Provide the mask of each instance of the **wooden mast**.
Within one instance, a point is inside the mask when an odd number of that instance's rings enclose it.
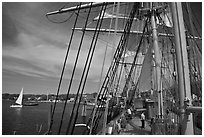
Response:
[[[158,93],[158,114],[161,118],[163,114],[162,96],[161,81],[161,59],[159,50],[158,41],[157,28],[155,18],[155,11],[153,9],[153,5],[154,7],[153,3],[150,3],[150,8],[153,10],[151,14],[151,20],[152,32],[153,40],[153,44],[155,59],[155,63],[156,79],[156,90]]]
[[[179,87],[180,109],[181,113],[180,118],[180,124],[182,125],[181,130],[181,134],[193,134],[193,123],[192,114],[187,115],[185,109],[185,98],[189,98],[189,105],[191,105],[191,97],[190,86],[188,60],[187,56],[186,43],[186,36],[185,36],[182,9],[181,3],[171,3],[172,9],[173,20],[176,39],[176,53],[177,59],[178,77]],[[161,78],[161,60],[159,56],[157,56],[161,54],[159,53],[158,40],[158,34],[157,34],[155,18],[154,14],[152,14],[151,17],[153,37],[154,50],[155,54],[156,74],[157,87],[157,91],[161,91],[161,84],[160,86]],[[47,15],[51,15],[65,12],[72,11],[76,10],[77,8],[62,10],[48,13]],[[90,5],[84,5],[83,9],[87,8]],[[94,5],[96,6],[100,6],[101,2]],[[159,111],[159,115],[161,115],[164,113],[161,111]],[[150,8],[154,9],[152,4]],[[158,92],[158,97],[160,97],[160,95]],[[159,107],[159,109],[161,105],[160,103]],[[107,4],[111,4],[113,3],[109,3]],[[158,101],[161,102],[161,101],[162,100]]]
[[[185,107],[186,104],[185,103],[187,100],[188,98],[188,105],[192,106],[191,105],[191,90],[190,83],[189,70],[187,53],[186,44],[186,40],[184,24],[183,19],[182,6],[180,2],[173,2],[172,4],[171,2],[172,12],[173,22],[175,34],[176,46],[176,57],[177,61],[178,77],[179,90],[180,110],[180,122],[179,122],[181,125],[180,130],[180,134],[190,135],[194,134],[193,123],[192,113],[189,114],[189,116],[186,112]]]

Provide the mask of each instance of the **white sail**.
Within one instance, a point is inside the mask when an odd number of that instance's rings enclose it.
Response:
[[[151,78],[152,68],[152,47],[150,46],[146,55],[144,59],[142,68],[141,69],[141,73],[139,79],[139,91],[142,92],[147,91],[151,89],[151,84],[152,78],[151,80],[152,76]]]
[[[17,100],[16,101],[17,104],[22,105],[23,95],[23,87],[22,89]]]

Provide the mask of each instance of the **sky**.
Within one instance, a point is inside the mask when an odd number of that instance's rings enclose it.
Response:
[[[33,3],[27,2],[25,3],[3,3],[2,6],[2,93],[19,93],[22,87],[24,87],[24,92],[36,94],[43,93],[56,93],[62,68],[69,39],[75,16],[71,17],[67,22],[58,24],[50,22],[45,16],[47,12],[58,10],[66,4],[67,8],[77,3]],[[88,84],[85,92],[90,93],[95,92],[98,88],[99,76],[101,69],[105,48],[103,40],[101,41],[96,49],[88,80]],[[80,32],[76,32],[67,62],[61,93],[65,93],[70,79],[72,70],[74,65],[74,61],[78,48],[77,46],[82,33]],[[74,84],[72,92],[76,92],[76,86],[80,79],[80,75],[83,67],[88,50],[87,46],[91,39],[87,34],[83,43],[81,52],[74,79]],[[68,18],[72,14],[68,14],[52,16],[49,18],[54,21],[62,21]],[[81,17],[77,27],[81,27],[84,22],[84,18]],[[106,70],[109,66],[105,66]],[[99,46],[101,42],[103,45]]]
[[[76,3],[58,3],[40,2],[36,3],[28,2],[3,2],[2,5],[2,93],[19,93],[22,87],[24,90],[25,94],[39,94],[56,93],[63,64],[66,51],[75,17],[72,13],[68,13],[49,17],[50,20],[59,22],[68,19],[65,23],[53,23],[46,18],[46,13],[57,10],[63,6],[68,7],[78,4]],[[97,92],[98,88],[100,75],[107,41],[113,37],[108,37],[104,34],[99,41],[95,53],[90,72],[88,78],[87,85],[85,89],[85,93]],[[80,32],[76,32],[71,48],[66,67],[65,74],[60,93],[66,93],[71,74],[74,64],[74,62],[78,47],[80,38],[82,33]],[[88,50],[88,46],[91,40],[91,32],[90,35],[85,34],[85,39],[82,46],[82,49],[77,66],[73,87],[70,93],[76,93],[76,88],[80,79],[82,70]],[[104,67],[106,72],[110,64],[112,50],[111,46],[108,46],[106,62]],[[85,20],[85,13],[79,17],[79,22],[76,27],[82,27]],[[93,18],[98,15],[97,8],[90,17]],[[90,26],[94,25],[93,20],[89,20]]]

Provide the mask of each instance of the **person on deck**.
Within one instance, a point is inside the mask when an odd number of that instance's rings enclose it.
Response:
[[[118,135],[121,131],[121,118],[120,118],[116,121],[117,129]]]
[[[145,128],[145,118],[144,111],[141,115],[141,121],[142,125],[141,128]]]
[[[124,114],[122,114],[121,117],[120,123],[121,131],[124,131],[126,127],[127,122]]]
[[[151,119],[151,135],[155,135],[156,128],[155,123],[155,118],[153,116]]]
[[[128,108],[127,111],[128,116],[128,120],[131,120],[132,118],[132,113],[130,108]]]

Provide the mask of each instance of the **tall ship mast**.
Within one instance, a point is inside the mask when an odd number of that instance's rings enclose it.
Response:
[[[120,135],[137,134],[190,135],[197,134],[198,130],[201,130],[198,125],[198,116],[202,116],[202,91],[201,87],[202,77],[202,70],[201,61],[198,56],[202,56],[201,48],[202,39],[200,35],[195,33],[189,3],[171,2],[173,3],[159,2],[142,2],[130,3],[126,2],[122,3],[118,2],[100,2],[96,3],[80,3],[76,6],[62,9],[47,13],[48,18],[64,13],[68,13],[74,15],[73,20],[73,26],[69,41],[56,95],[56,99],[59,94],[61,85],[66,67],[66,63],[72,59],[69,56],[70,49],[78,43],[74,65],[68,86],[67,93],[67,99],[68,99],[74,80],[78,62],[81,54],[81,49],[87,47],[87,54],[83,57],[85,61],[78,86],[75,90],[77,95],[67,124],[63,120],[67,102],[65,101],[61,116],[61,121],[54,121],[56,102],[54,103],[47,134],[52,134],[55,130],[55,134],[74,134],[77,125],[82,125],[86,127],[83,133],[91,135],[122,134]],[[95,100],[95,104],[87,121],[83,124],[78,124],[80,105],[84,100],[83,96],[87,81],[91,72],[92,63],[94,59],[94,55],[97,54],[96,49],[105,44],[105,49],[101,69],[99,86]],[[141,129],[138,120],[140,120],[140,115],[145,115],[146,128]],[[184,17],[184,8],[187,12],[187,17],[190,21],[186,23]],[[58,122],[60,127],[54,130],[53,125]],[[66,125],[66,132],[61,130],[64,125]],[[79,21],[80,16],[83,16],[84,22]],[[80,40],[74,37],[80,33]],[[90,35],[90,40],[86,40],[86,35]],[[102,40],[104,44],[98,43]],[[76,27],[79,25],[83,27]]]

